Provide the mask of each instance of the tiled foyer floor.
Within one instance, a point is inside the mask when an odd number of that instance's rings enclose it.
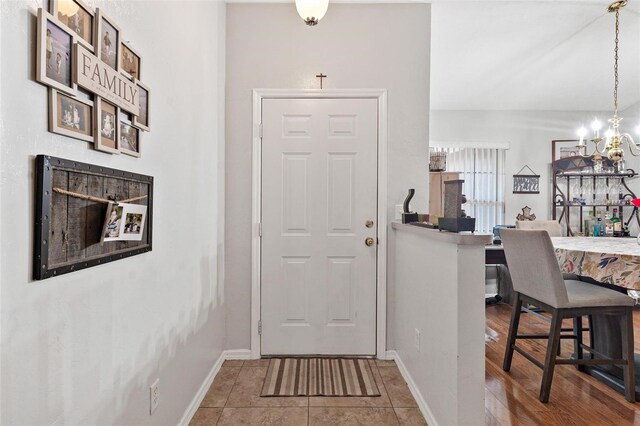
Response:
[[[414,399],[411,394],[394,361],[369,361],[377,384],[381,393],[381,397],[277,397],[261,398],[260,394],[269,361],[265,359],[246,361],[225,361],[198,410],[191,422],[190,426],[213,425],[275,425],[279,426],[292,425],[334,425],[339,426],[364,425],[368,426],[387,425],[426,425]]]

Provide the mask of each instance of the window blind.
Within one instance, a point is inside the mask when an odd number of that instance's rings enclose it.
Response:
[[[504,173],[505,155],[506,149],[480,148],[439,148],[447,152],[447,171],[459,171],[464,182],[463,191],[467,198],[467,203],[463,205],[467,215],[476,219],[476,232],[492,232],[494,225],[504,224],[505,201],[505,177]]]

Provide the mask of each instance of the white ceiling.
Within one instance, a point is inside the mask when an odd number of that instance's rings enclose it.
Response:
[[[607,12],[606,7],[612,0],[330,0],[330,3],[432,3],[431,90],[431,108],[438,110],[560,110],[608,111],[612,110],[613,70],[613,43],[614,15]],[[629,0],[629,4],[621,11],[619,104],[621,110],[640,102],[640,0]],[[229,3],[292,3],[294,0],[224,0]]]
[[[439,0],[432,5],[432,53],[431,100],[433,109],[478,110],[611,110],[613,83],[613,43],[614,15],[606,12],[607,1],[473,1]],[[620,56],[620,82],[619,101],[621,110],[640,101],[640,0],[630,0],[629,5],[621,11]]]

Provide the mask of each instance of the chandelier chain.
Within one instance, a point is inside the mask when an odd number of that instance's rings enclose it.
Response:
[[[619,37],[619,14],[620,12],[618,8],[615,13],[616,13],[615,20],[615,36],[614,59],[614,113],[614,117],[617,117],[618,113],[618,86],[619,82],[618,67],[618,59]]]

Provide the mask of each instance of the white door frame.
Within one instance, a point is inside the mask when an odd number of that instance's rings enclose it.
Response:
[[[387,91],[383,89],[337,89],[327,90],[303,89],[299,90],[279,89],[253,89],[252,164],[252,260],[251,289],[251,359],[258,359],[261,355],[259,324],[261,317],[261,220],[262,216],[261,201],[262,174],[261,137],[262,99],[376,99],[378,103],[378,158],[377,171],[378,177],[377,200],[378,241],[377,262],[376,357],[384,360],[386,353],[387,246]]]

